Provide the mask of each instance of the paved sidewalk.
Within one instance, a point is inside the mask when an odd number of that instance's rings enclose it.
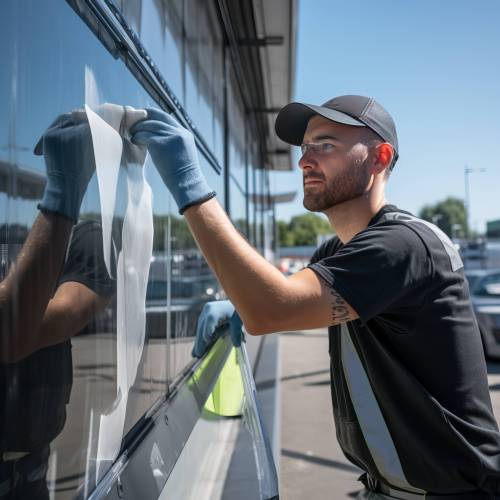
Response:
[[[362,485],[356,480],[361,472],[345,459],[336,441],[330,397],[328,345],[327,329],[280,334],[281,366],[281,414],[282,422],[281,435],[280,498],[287,500],[341,500],[355,498]]]

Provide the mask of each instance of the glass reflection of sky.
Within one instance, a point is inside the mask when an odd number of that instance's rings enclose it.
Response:
[[[23,167],[41,172],[45,170],[43,159],[32,154],[32,148],[48,125],[60,114],[83,106],[85,93],[84,82],[84,70],[86,64],[90,65],[98,83],[102,102],[117,102],[139,107],[154,105],[151,99],[130,74],[121,60],[114,60],[94,36],[90,36],[89,30],[83,22],[74,22],[76,14],[65,2],[45,1],[16,2],[12,0],[4,4],[2,19],[13,19],[8,23],[2,22],[0,33],[1,45],[5,51],[2,66],[5,77],[0,79],[0,105],[9,118],[0,120],[0,159],[12,161]],[[152,34],[146,40],[148,47],[164,65],[168,62],[168,81],[173,89],[180,91],[182,86],[181,57],[178,42],[159,20],[166,16],[158,16],[158,2],[142,2],[142,27],[151,21]],[[205,97],[201,100],[195,82],[189,82],[195,96],[191,109],[203,123],[202,129],[211,138],[208,144],[213,144],[213,129],[211,112]],[[20,200],[15,209],[10,211],[10,221],[29,225],[34,219],[36,202]],[[99,212],[99,199],[95,176],[90,184],[81,211]],[[165,214],[168,209],[168,195],[155,193],[155,209]],[[207,165],[208,175],[212,177],[219,193],[223,192],[221,178]],[[153,186],[161,186],[159,176],[154,168],[147,168]],[[119,197],[117,204],[118,213],[123,210],[124,197]],[[4,206],[5,193],[0,199],[0,204]],[[149,30],[142,29],[143,36],[148,36]],[[53,37],[46,35],[53,32]]]

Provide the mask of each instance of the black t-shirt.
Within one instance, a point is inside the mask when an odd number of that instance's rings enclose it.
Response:
[[[342,296],[358,313],[360,319],[346,323],[344,331],[340,325],[329,328],[332,398],[338,440],[347,458],[374,476],[386,480],[368,443],[367,433],[356,413],[361,407],[353,404],[352,387],[342,354],[341,333],[347,332],[361,363],[400,461],[404,475],[411,486],[432,493],[450,493],[483,489],[490,492],[500,492],[500,436],[493,413],[488,389],[486,365],[479,332],[472,308],[460,258],[449,239],[434,226],[388,204],[370,222],[368,226],[344,246],[336,236],[316,250],[309,267]]]
[[[72,384],[72,368],[71,341],[67,340],[58,344],[38,350],[20,362],[0,365],[0,436],[0,451],[30,451],[39,449],[51,442],[62,430],[66,417],[66,405],[69,400]],[[83,221],[74,227],[64,267],[58,282],[58,286],[65,282],[79,282],[101,296],[111,296],[115,290],[115,283],[108,275],[103,257],[102,232],[101,225],[94,221]]]

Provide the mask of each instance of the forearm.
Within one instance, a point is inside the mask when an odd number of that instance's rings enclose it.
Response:
[[[16,357],[18,347],[24,343],[29,344],[38,336],[44,314],[53,293],[63,265],[68,242],[71,232],[72,224],[70,220],[57,215],[40,213],[33,225],[27,239],[7,276],[0,284],[0,301],[1,345],[2,357]]]
[[[259,330],[258,323],[264,319],[274,321],[284,316],[289,308],[293,306],[293,283],[257,252],[237,231],[215,198],[204,203],[189,208],[185,213],[190,229],[207,261],[219,280],[226,293],[237,309],[248,331]]]

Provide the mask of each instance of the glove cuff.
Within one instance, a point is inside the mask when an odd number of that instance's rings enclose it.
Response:
[[[185,211],[189,208],[193,206],[198,205],[215,197],[216,196],[216,192],[215,191],[211,191],[204,196],[200,198],[201,199],[195,201],[191,201],[186,205],[179,209],[179,215],[183,215]]]
[[[63,216],[69,219],[74,223],[77,223],[80,206],[80,201],[77,196],[69,186],[62,186],[49,177],[47,182],[42,200],[36,207],[43,212],[55,213]]]
[[[208,184],[203,174],[199,168],[195,168],[186,175],[183,176],[178,183],[175,190],[171,190],[179,209],[179,213],[182,215],[187,208],[199,204],[212,198],[215,196],[215,192]]]

